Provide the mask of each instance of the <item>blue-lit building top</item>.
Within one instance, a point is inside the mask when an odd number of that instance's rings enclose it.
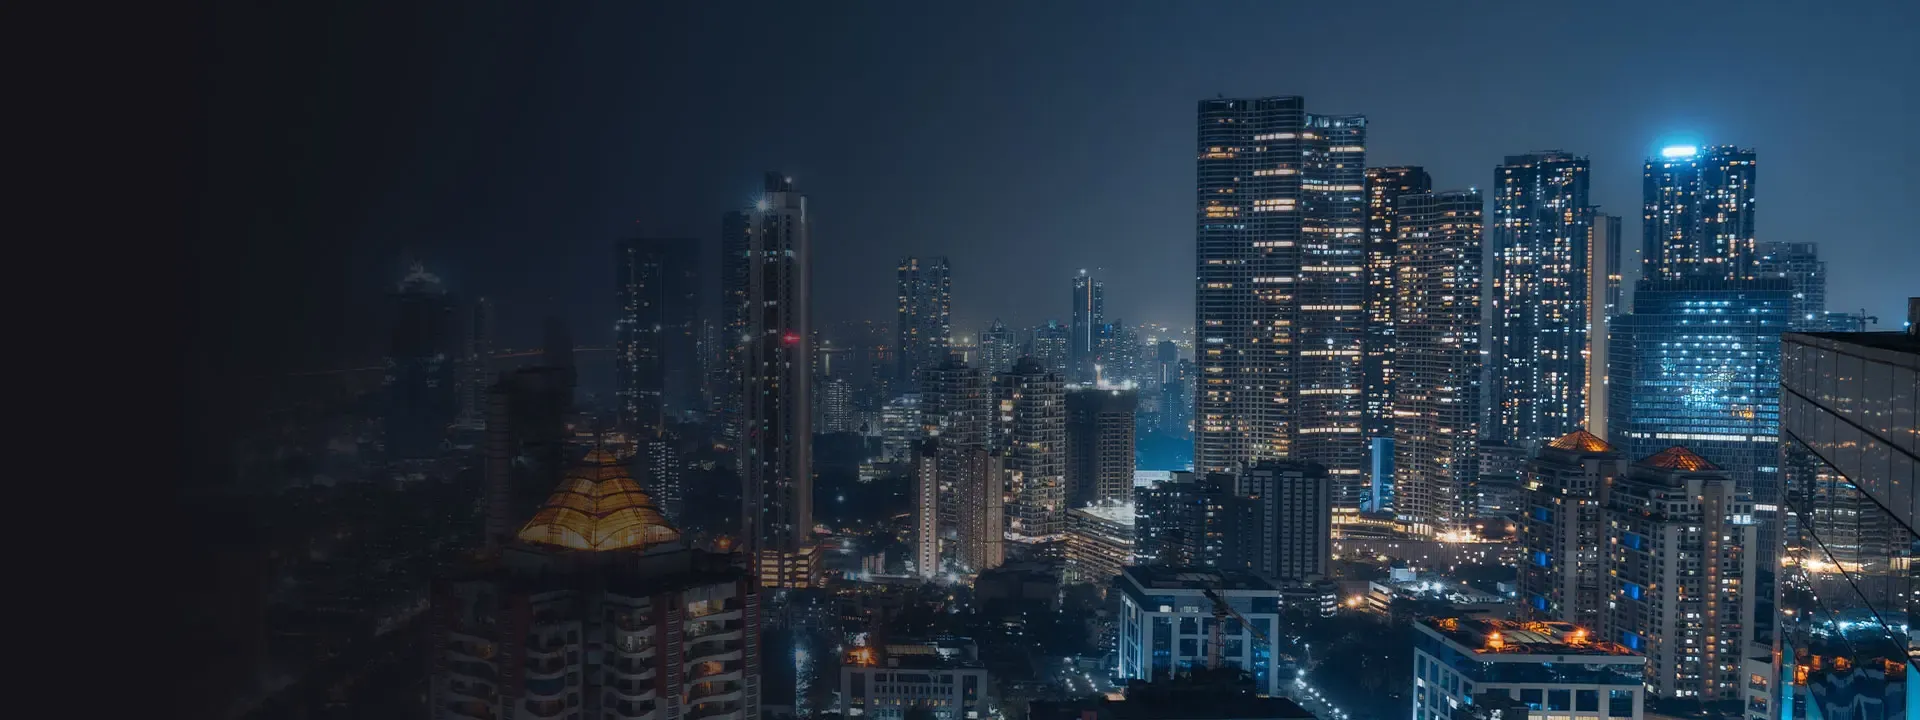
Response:
[[[1642,281],[1635,292],[1634,312],[1621,318],[1611,331],[1610,366],[1609,440],[1629,457],[1647,457],[1674,445],[1683,445],[1732,474],[1740,489],[1762,505],[1777,503],[1780,335],[1787,330],[1792,302],[1788,285],[1782,280],[1735,281],[1695,278],[1669,281]]]
[[[1744,279],[1755,276],[1757,256],[1755,241],[1755,184],[1758,161],[1754,150],[1724,145],[1707,147],[1671,146],[1663,149],[1658,157],[1646,159],[1644,176],[1643,279],[1717,278]]]

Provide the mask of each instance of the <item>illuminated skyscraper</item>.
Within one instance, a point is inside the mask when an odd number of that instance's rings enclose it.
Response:
[[[1683,447],[1675,446],[1637,462],[1605,491],[1608,537],[1599,545],[1610,555],[1607,572],[1610,639],[1647,656],[1647,685],[1653,696],[1711,701],[1740,699],[1749,678],[1742,669],[1756,628],[1756,594],[1768,587],[1757,578],[1759,545],[1751,499],[1739,492],[1725,473]]]
[[[579,717],[600,720],[647,720],[664,716],[733,720],[756,720],[760,717],[761,617],[754,581],[730,557],[688,548],[651,498],[611,453],[597,449],[567,475],[507,545],[435,582],[427,616],[429,671],[427,716],[439,720]]]
[[[909,256],[902,260],[898,268],[898,300],[896,334],[898,353],[897,379],[908,387],[916,380],[917,374],[944,361],[951,345],[951,283],[949,262],[943,256],[923,260]]]
[[[1395,264],[1397,243],[1398,200],[1403,195],[1431,192],[1431,178],[1422,167],[1378,167],[1366,169],[1367,215],[1366,236],[1367,332],[1364,361],[1366,376],[1366,424],[1363,431],[1367,438],[1392,437],[1392,358],[1394,351]]]
[[[1525,464],[1522,479],[1525,495],[1518,537],[1522,558],[1516,577],[1521,611],[1525,619],[1566,622],[1599,630],[1608,617],[1608,530],[1606,510],[1607,491],[1625,473],[1625,458],[1604,440],[1583,430],[1574,430],[1541,446]]]
[[[1035,358],[1045,367],[1064,378],[1068,375],[1070,367],[1069,360],[1069,350],[1071,343],[1071,330],[1055,321],[1049,321],[1032,329],[1028,345],[1027,354]]]
[[[1020,355],[1017,339],[1013,330],[996,318],[989,327],[980,334],[978,345],[980,350],[982,369],[989,373],[1001,373],[1009,370]]]
[[[765,194],[747,214],[747,333],[743,352],[742,403],[744,409],[739,461],[743,483],[743,537],[750,557],[757,558],[763,587],[799,587],[811,584],[812,480],[811,343],[809,279],[810,267],[810,220],[805,196],[795,191],[790,177],[769,172]]]
[[[1609,426],[1612,441],[1631,456],[1644,457],[1681,443],[1732,475],[1741,490],[1760,503],[1777,505],[1780,337],[1786,331],[1792,299],[1785,280],[1736,281],[1699,279],[1641,282],[1636,289],[1633,313],[1619,318],[1611,331]]]
[[[967,471],[971,449],[988,447],[993,435],[994,411],[994,394],[988,377],[978,368],[971,366],[951,354],[944,363],[920,372],[921,393],[919,405],[923,434],[936,439],[938,483],[937,515],[941,537],[950,540],[957,539],[960,503],[957,494]]]
[[[1826,304],[1826,263],[1818,258],[1818,244],[1810,242],[1765,242],[1758,245],[1756,275],[1762,278],[1787,280],[1791,296],[1789,328],[1794,331],[1823,331],[1829,329]]]
[[[453,306],[440,280],[416,263],[397,289],[393,299],[397,313],[385,371],[388,405],[385,426],[387,455],[394,459],[425,459],[437,456],[460,407],[456,393],[457,327]]]
[[[1492,298],[1495,325],[1491,337],[1494,403],[1489,432],[1493,440],[1523,447],[1558,436],[1584,424],[1586,412],[1590,243],[1591,211],[1588,200],[1588,159],[1554,151],[1510,156],[1495,171],[1493,217],[1489,227],[1496,265]]]
[[[688,392],[698,386],[695,353],[697,298],[697,245],[694,240],[637,238],[623,241],[616,246],[616,294],[620,305],[615,327],[615,391],[622,430],[659,432],[670,407],[676,411],[690,408],[693,398]]]
[[[1401,202],[1395,289],[1399,297],[1396,317],[1394,473],[1395,508],[1418,532],[1433,533],[1463,529],[1475,518],[1481,364],[1480,349],[1482,240],[1482,197],[1476,190],[1403,195]]]
[[[1756,273],[1757,249],[1755,245],[1754,192],[1757,159],[1754,150],[1727,145],[1703,148],[1676,146],[1663,149],[1659,157],[1646,160],[1644,178],[1643,280],[1672,280],[1684,278],[1749,279]]]
[[[1069,364],[1074,382],[1090,383],[1094,381],[1094,365],[1100,349],[1100,333],[1105,324],[1104,313],[1104,284],[1082,271],[1073,278],[1072,309],[1069,344]]]
[[[1588,281],[1589,299],[1587,304],[1589,336],[1586,369],[1586,429],[1603,438],[1608,436],[1609,398],[1607,383],[1609,359],[1609,334],[1615,317],[1625,311],[1621,298],[1621,217],[1595,213],[1589,226],[1588,259]]]
[[[1364,379],[1361,364],[1368,289],[1364,281],[1366,208],[1364,116],[1309,115],[1301,97],[1204,100],[1198,105],[1196,363],[1201,373],[1196,398],[1195,470],[1208,473],[1249,465],[1257,459],[1287,457],[1321,463],[1332,475],[1336,507],[1358,507],[1365,493]]]
[[[1066,501],[1067,409],[1063,379],[1033,358],[1021,358],[1010,372],[995,377],[994,402],[994,447],[1004,452],[1008,492],[1014,504],[1007,507],[1007,529],[1026,536],[1045,536],[1061,532]]]

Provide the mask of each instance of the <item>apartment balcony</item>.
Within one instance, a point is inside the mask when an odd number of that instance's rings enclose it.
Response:
[[[730,703],[739,701],[742,696],[742,683],[736,682],[714,682],[695,685],[690,691],[685,705],[695,705],[711,703]]]
[[[525,711],[538,717],[555,717],[566,712],[567,706],[564,700],[529,700],[522,701],[522,707]]]
[[[618,699],[630,702],[643,702],[650,703],[657,699],[655,685],[650,680],[639,680],[617,680],[604,685],[607,689],[615,693]]]
[[[607,704],[606,708],[620,716],[628,718],[637,718],[649,715],[655,711],[657,703],[651,700],[635,702],[617,700]]]
[[[716,702],[692,706],[683,716],[687,720],[707,720],[740,713],[743,709],[743,704],[739,702]]]
[[[710,661],[688,666],[687,676],[690,682],[720,682],[740,679],[744,663],[737,661],[729,662]]]
[[[650,680],[656,676],[657,671],[655,665],[649,662],[642,662],[616,658],[613,662],[607,665],[614,673],[622,679],[641,680]]]
[[[716,644],[691,649],[684,665],[690,669],[694,666],[702,663],[736,661],[741,659],[743,651],[741,647]]]

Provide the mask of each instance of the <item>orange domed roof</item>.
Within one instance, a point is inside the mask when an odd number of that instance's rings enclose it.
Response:
[[[1579,429],[1562,436],[1548,443],[1549,447],[1561,450],[1580,452],[1610,452],[1614,449],[1603,440],[1583,429]]]
[[[634,480],[626,468],[612,453],[598,447],[570,472],[542,507],[516,536],[523,541],[577,550],[597,551],[639,549],[680,540],[680,532],[670,524],[651,499]]]
[[[1638,464],[1649,467],[1689,471],[1720,470],[1717,466],[1684,447],[1676,445],[1642,460]]]

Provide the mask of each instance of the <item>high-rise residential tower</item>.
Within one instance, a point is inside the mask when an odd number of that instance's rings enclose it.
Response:
[[[1578,429],[1542,445],[1526,463],[1521,475],[1524,492],[1518,542],[1522,556],[1516,581],[1522,615],[1531,620],[1566,622],[1600,630],[1607,617],[1608,580],[1606,492],[1625,472],[1625,458],[1603,439]]]
[[[1069,365],[1075,382],[1089,383],[1094,381],[1094,365],[1099,354],[1101,329],[1105,325],[1104,312],[1104,283],[1091,277],[1085,269],[1073,278],[1072,305],[1069,345]]]
[[[1026,353],[1036,359],[1045,367],[1064,378],[1070,373],[1070,358],[1071,332],[1069,328],[1051,320],[1046,323],[1035,327],[1031,332]]]
[[[1006,507],[1008,531],[1033,538],[1060,533],[1066,508],[1067,402],[1062,377],[1030,356],[1017,361],[1011,371],[995,377],[994,402],[994,447],[1006,454],[1007,490],[1013,504]]]
[[[696,334],[698,301],[697,246],[694,240],[638,238],[621,241],[616,247],[616,294],[619,305],[614,341],[615,389],[621,429],[631,432],[646,430],[659,432],[669,409],[686,410],[694,399],[687,393],[697,386]]]
[[[1476,190],[1405,195],[1401,199],[1395,290],[1399,298],[1396,317],[1394,473],[1395,509],[1421,533],[1437,533],[1462,529],[1475,518],[1481,364],[1480,353],[1482,234],[1482,197]]]
[[[1610,556],[1606,571],[1611,634],[1624,646],[1647,655],[1647,685],[1654,696],[1708,701],[1740,699],[1748,679],[1742,669],[1756,626],[1756,596],[1765,586],[1757,575],[1758,538],[1751,499],[1739,492],[1725,473],[1683,447],[1675,446],[1637,462],[1606,492],[1608,538],[1601,545]]]
[[[1357,508],[1365,493],[1364,379],[1361,360],[1365,321],[1365,117],[1308,114],[1302,97],[1207,99],[1198,106],[1196,225],[1196,364],[1201,371],[1196,397],[1195,461],[1198,472],[1212,472],[1247,466],[1257,459],[1287,457],[1322,463],[1332,475],[1336,505]]]
[[[972,450],[989,448],[993,435],[994,413],[994,392],[987,375],[978,368],[970,366],[955,355],[950,355],[944,362],[920,373],[920,412],[923,434],[937,441],[933,447],[936,459],[938,484],[936,504],[939,530],[943,539],[959,541],[961,488],[988,481],[967,477],[974,468],[970,463]]]
[[[1325,469],[1315,464],[1280,460],[1266,460],[1243,472],[1239,479],[1240,494],[1253,500],[1258,507],[1260,536],[1249,558],[1255,572],[1264,578],[1277,582],[1317,581],[1326,577],[1331,557],[1331,489]]]
[[[1495,170],[1493,217],[1488,225],[1496,266],[1493,274],[1491,351],[1493,404],[1488,431],[1494,441],[1525,447],[1557,437],[1583,424],[1586,416],[1590,242],[1592,215],[1588,199],[1589,160],[1557,150],[1510,156]]]
[[[805,196],[794,190],[792,179],[776,172],[767,174],[765,194],[746,214],[747,256],[747,330],[742,356],[742,428],[739,462],[743,484],[743,542],[750,558],[756,558],[763,587],[801,587],[811,584],[812,480],[811,333],[809,284],[810,262],[810,220]]]
[[[1829,329],[1826,314],[1826,263],[1819,259],[1817,242],[1766,242],[1758,244],[1756,276],[1767,279],[1786,279],[1791,295],[1789,328],[1794,331],[1820,331]]]
[[[387,456],[396,459],[425,459],[437,456],[460,407],[456,393],[457,327],[453,306],[439,278],[416,263],[395,291],[396,320],[385,364],[388,405],[385,427]]]
[[[564,478],[506,546],[435,581],[426,620],[431,670],[426,690],[428,717],[443,720],[580,717],[601,720],[647,720],[664,716],[744,720],[760,718],[761,616],[754,580],[729,557],[687,547],[680,534],[613,454],[598,448]]]
[[[1017,338],[1013,330],[997,318],[980,334],[979,343],[982,369],[991,374],[1003,373],[1009,370],[1020,355]]]
[[[896,336],[898,351],[897,379],[910,387],[920,372],[944,362],[951,345],[951,288],[950,267],[945,257],[925,258],[908,257],[902,260],[897,270],[898,298]]]
[[[1674,280],[1685,278],[1748,279],[1755,275],[1757,258],[1754,217],[1757,156],[1754,150],[1725,145],[1702,148],[1678,146],[1664,148],[1658,158],[1648,158],[1644,167],[1643,281]]]
[[[1392,437],[1392,357],[1395,350],[1393,317],[1397,299],[1394,286],[1399,198],[1405,195],[1431,192],[1431,178],[1422,167],[1401,166],[1368,168],[1366,172],[1367,212],[1366,237],[1367,331],[1364,360],[1366,379],[1366,424],[1363,430],[1367,438]]]
[[[1614,317],[1624,311],[1621,301],[1621,217],[1601,214],[1596,211],[1589,226],[1588,259],[1588,281],[1589,299],[1587,303],[1589,336],[1586,369],[1586,429],[1603,439],[1608,436],[1608,396],[1609,335]]]
[[[1066,391],[1066,469],[1065,476],[1067,507],[1083,507],[1097,503],[1126,503],[1132,501],[1136,418],[1139,394],[1132,388],[1089,386],[1079,386]]]

